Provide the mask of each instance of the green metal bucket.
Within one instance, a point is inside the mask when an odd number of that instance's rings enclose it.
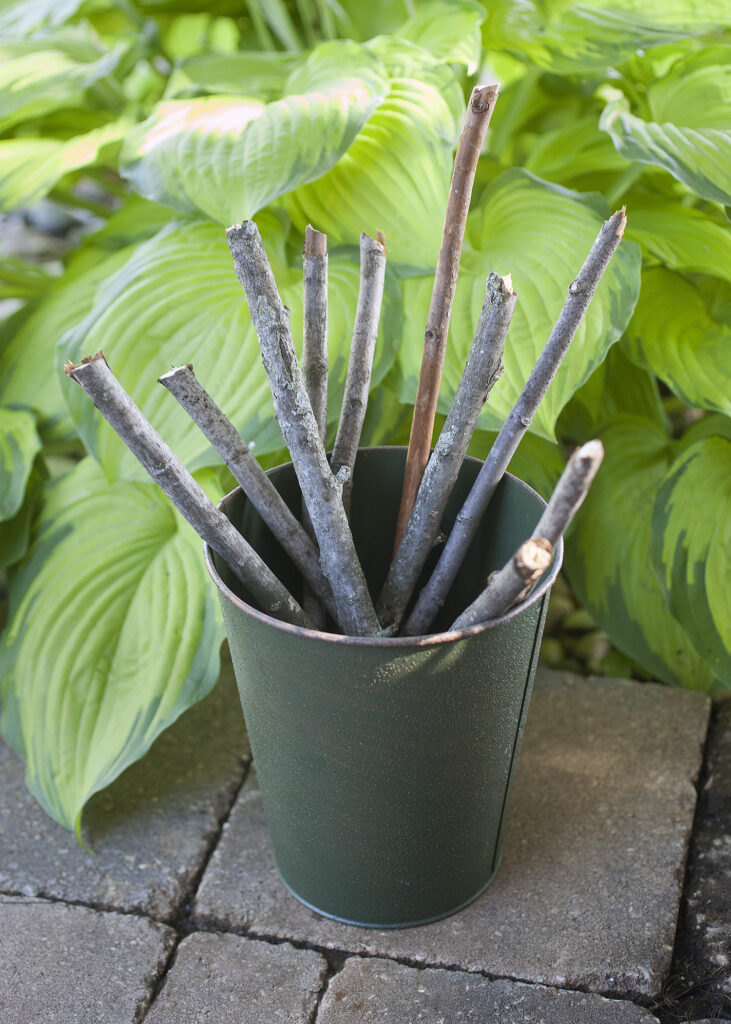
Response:
[[[483,891],[498,868],[506,804],[519,750],[537,660],[550,587],[561,565],[561,544],[553,562],[527,602],[490,624],[414,638],[368,639],[303,629],[275,620],[249,603],[228,568],[206,547],[206,561],[219,594],[278,871],[289,890],[314,911],[347,923],[383,928],[423,924],[458,911]],[[377,596],[390,560],[406,456],[405,448],[372,448],[359,451],[354,476],[351,528],[372,594]],[[533,529],[545,502],[525,484],[508,475],[499,487],[434,629],[445,629],[484,586],[487,574],[504,563]],[[295,595],[300,596],[300,576],[239,489],[224,498],[220,507]],[[479,470],[480,462],[466,458],[444,518],[449,528]],[[294,512],[300,509],[300,491],[290,464],[271,470],[269,476]]]

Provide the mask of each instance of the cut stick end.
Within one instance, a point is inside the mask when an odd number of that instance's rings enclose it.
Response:
[[[601,441],[597,439],[593,439],[581,446],[577,451],[577,457],[599,462],[603,459],[604,453],[604,447]]]
[[[493,84],[483,85],[479,84],[474,88],[470,98],[469,108],[476,114],[486,114],[492,109],[498,97],[500,89],[499,84]]]
[[[191,362],[177,367],[175,367],[158,377],[157,382],[168,388],[170,381],[174,381],[181,376],[186,376],[194,373],[193,365]]]
[[[360,246],[361,256],[370,253],[375,253],[379,255],[385,255],[385,238],[381,242],[381,237],[373,238],[363,231],[360,237]],[[382,231],[377,234],[382,236]]]
[[[69,360],[64,363],[64,370],[65,374],[73,379],[76,372],[82,367],[91,363],[101,360],[108,364],[102,350],[100,350],[90,356],[84,357],[79,364],[75,364]]]
[[[312,227],[309,223],[305,230],[304,253],[305,257],[310,258],[327,255],[327,236]]]
[[[517,551],[514,557],[514,565],[519,574],[526,580],[534,580],[547,569],[551,563],[553,554],[553,546],[546,538],[531,538],[523,543]]]
[[[502,276],[492,271],[488,276],[487,281],[487,292],[495,299],[503,299],[508,296],[517,296],[513,290],[513,286],[511,274]]]
[[[613,225],[615,233],[619,238],[622,238],[627,224],[626,206],[623,206],[622,208],[614,213],[607,223]]]

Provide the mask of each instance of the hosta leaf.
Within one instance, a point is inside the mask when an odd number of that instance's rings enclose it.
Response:
[[[54,372],[54,356],[56,344],[66,330],[81,321],[91,309],[97,287],[130,257],[129,250],[108,255],[97,251],[78,258],[60,281],[34,307],[6,323],[0,335],[0,357],[3,369],[0,379],[0,402],[35,410],[43,437],[57,439],[75,436]]]
[[[0,521],[8,519],[15,515],[22,505],[27,483],[35,457],[42,446],[36,430],[35,418],[30,412],[0,406]]]
[[[602,69],[621,60],[641,48],[708,31],[728,20],[727,6],[720,0],[624,0],[610,4],[605,0],[587,0],[583,3],[572,3],[568,0],[500,0],[484,4],[489,18],[482,32],[487,49],[503,49],[524,54],[535,64],[559,74],[570,74]]]
[[[688,447],[669,468],[655,497],[652,526],[652,553],[656,572],[671,610],[684,627],[699,653],[704,656],[718,677],[731,687],[731,469],[731,441],[721,437],[709,437]]]
[[[23,121],[46,115],[63,107],[83,105],[85,92],[91,85],[111,73],[118,63],[119,54],[106,49],[90,30],[78,26],[60,30],[54,34],[26,41],[0,43],[0,130],[5,131],[10,127]]]
[[[605,134],[598,132],[596,115],[592,115],[573,120],[559,128],[541,134],[532,146],[525,164],[525,168],[537,176],[563,185],[576,187],[576,183],[590,176],[605,175],[617,175],[630,165],[616,150],[611,141]]]
[[[48,474],[42,456],[38,456],[35,461],[28,480],[21,506],[13,516],[0,522],[0,570],[6,569],[21,560],[28,548],[32,523],[35,512],[41,501]]]
[[[614,644],[654,675],[668,683],[705,691],[714,685],[713,671],[696,651],[683,627],[673,616],[653,570],[651,554],[651,532],[654,495],[673,458],[673,445],[666,433],[645,418],[620,415],[601,435],[605,449],[605,459],[567,540],[565,564],[573,590]]]
[[[370,44],[387,63],[391,79],[390,92],[359,133],[352,145],[328,174],[286,197],[287,208],[301,231],[309,222],[325,233],[333,243],[356,244],[361,231],[384,230],[390,262],[422,270],[436,265],[452,168],[453,148],[459,135],[464,103],[459,85],[448,67],[435,64],[425,50],[401,40],[383,37]]]
[[[130,260],[100,288],[92,313],[62,340],[58,354],[59,365],[66,359],[76,362],[89,353],[103,349],[115,374],[182,460],[195,467],[217,460],[199,430],[155,379],[172,365],[193,362],[197,376],[259,454],[283,447],[274,419],[271,396],[243,292],[235,276],[223,229],[210,223],[173,223],[151,240],[139,246]],[[344,384],[359,280],[357,253],[329,251],[329,341],[330,361],[329,418],[337,418]],[[144,478],[143,472],[79,388],[65,380],[62,385],[71,414],[89,450],[99,459],[110,477]],[[290,307],[293,338],[300,348],[302,333],[302,290],[301,265],[289,268],[276,253],[283,237],[278,221],[271,215],[261,215],[258,220],[284,302]],[[394,361],[401,330],[398,287],[389,273],[372,385],[380,381]]]
[[[58,139],[29,137],[0,140],[0,211],[7,211],[18,207],[31,205],[46,195],[65,174],[93,164],[104,157],[104,148],[112,146],[123,138],[129,126],[126,122],[117,121],[82,135],[63,141]]]
[[[731,390],[728,385],[729,352],[731,348],[731,329],[728,324],[712,318],[700,292],[694,284],[680,275],[661,268],[644,271],[640,300],[627,332],[627,345],[632,358],[649,368],[669,386],[686,404],[731,414]]]
[[[608,425],[616,415],[632,414],[646,418],[664,430],[668,429],[669,425],[655,376],[631,361],[621,343],[610,348],[605,360],[574,395],[561,414],[558,425],[558,431],[562,439],[580,443],[590,440],[604,426]]]
[[[56,275],[37,263],[31,263],[16,257],[0,258],[0,299],[15,298],[26,300],[39,297],[56,283]]]
[[[647,252],[671,269],[694,271],[721,277],[731,282],[731,237],[727,227],[714,222],[700,211],[673,203],[659,201],[644,206],[632,203],[630,207],[627,236],[641,244]]]
[[[56,820],[80,834],[81,811],[87,799],[145,753],[158,734],[211,689],[217,677],[222,630],[216,597],[207,581],[200,541],[153,484],[109,483],[89,458],[58,484],[36,527],[29,554],[14,576],[10,590],[10,618],[0,651],[3,686],[3,733],[26,759],[26,780],[35,797]]]
[[[677,63],[669,74],[650,84],[647,89],[647,101],[650,113],[648,121],[631,113],[628,101],[623,97],[612,100],[601,115],[600,128],[609,133],[619,152],[628,159],[662,167],[701,197],[723,204],[731,204],[731,65],[727,56],[718,55],[718,64],[707,64],[695,57]]]
[[[149,118],[130,132],[122,156],[122,172],[140,194],[188,213],[198,212],[224,225],[246,219],[280,195],[325,173],[340,158],[387,90],[387,78],[381,61],[369,50],[352,42],[321,43],[302,66],[295,69],[287,81],[284,97],[273,103],[237,96],[217,96],[159,103]]]
[[[439,408],[446,414],[461,377],[485,293],[485,282],[488,272],[511,273],[518,300],[505,348],[503,373],[491,393],[479,422],[482,429],[496,429],[508,414],[544,346],[565,299],[570,284],[580,268],[604,219],[583,196],[541,181],[522,171],[506,171],[487,188],[478,207],[468,219],[467,240],[469,248],[464,251],[447,346]],[[531,430],[552,441],[556,419],[570,397],[600,364],[612,344],[621,336],[631,315],[639,291],[640,257],[638,246],[623,242],[612,260],[563,363],[533,419]],[[405,378],[402,398],[413,402],[422,355],[424,330],[432,287],[431,279],[423,276],[403,282],[405,327],[400,359]]]
[[[559,445],[529,432],[521,441],[508,466],[508,471],[531,486],[547,500],[550,496],[565,466],[566,461]],[[476,430],[468,450],[468,454],[482,460],[486,458],[496,436],[495,432]]]
[[[303,56],[297,53],[248,51],[223,54],[207,54],[181,61],[172,72],[166,91],[166,98],[170,99],[186,95],[195,95],[211,93],[251,96],[268,101],[278,100],[284,92],[287,80],[295,68],[304,61]]]
[[[417,7],[414,14],[394,31],[397,36],[415,43],[427,50],[436,58],[444,61],[465,64],[468,74],[474,74],[479,68],[481,48],[480,26],[486,17],[482,5],[472,0],[429,0]]]
[[[85,0],[5,0],[0,11],[0,39],[22,39],[42,29],[51,29],[62,25],[77,12]]]

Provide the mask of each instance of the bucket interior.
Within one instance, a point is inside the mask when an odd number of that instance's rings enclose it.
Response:
[[[544,506],[542,499],[525,484],[507,473],[496,490],[443,607],[432,626],[430,632],[446,631],[453,621],[481,592],[490,573],[499,568],[511,557],[520,541],[530,536]],[[351,527],[357,552],[373,599],[377,599],[392,557],[395,526],[400,502],[406,455],[405,447],[360,449],[354,471],[351,507]],[[220,506],[232,522],[299,602],[303,599],[301,575],[242,492],[237,489]],[[442,529],[448,533],[482,465],[478,460],[469,458],[464,461],[443,516]],[[301,519],[301,494],[293,467],[288,464],[269,471],[268,475],[296,517]],[[257,607],[239,581],[218,556],[214,556],[214,563],[224,583],[241,599]],[[413,599],[434,568],[442,548],[439,544],[429,557]]]

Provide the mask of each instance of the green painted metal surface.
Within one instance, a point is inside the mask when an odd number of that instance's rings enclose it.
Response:
[[[527,604],[487,626],[419,638],[367,639],[305,630],[275,621],[248,604],[231,572],[207,551],[208,564],[217,584],[278,870],[287,887],[311,908],[342,921],[376,927],[402,927],[440,918],[461,908],[483,890],[496,872],[509,789],[518,754],[535,670],[550,586],[561,564],[561,546],[554,561]],[[352,527],[357,548],[374,597],[388,569],[405,460],[404,448],[361,449],[354,476]],[[523,483],[506,476],[492,502],[435,628],[444,629],[482,588],[489,572],[503,564],[534,526],[545,503]],[[224,500],[221,507],[298,598],[301,590],[297,572],[238,490]],[[480,467],[471,458],[464,463],[444,519],[449,527]],[[299,491],[291,465],[270,471],[271,478],[294,511],[299,507]]]

